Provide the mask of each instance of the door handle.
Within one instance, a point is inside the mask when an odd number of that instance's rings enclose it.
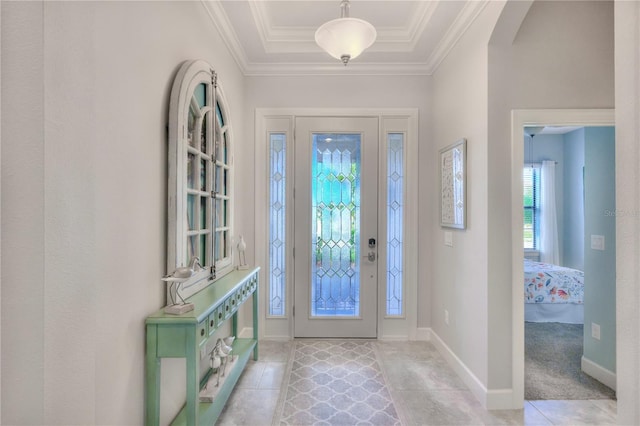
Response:
[[[371,251],[365,256],[362,257],[368,259],[368,261],[373,262],[376,260],[376,253],[373,251]]]

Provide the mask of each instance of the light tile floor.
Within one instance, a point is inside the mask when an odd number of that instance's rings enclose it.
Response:
[[[609,400],[587,401],[525,401],[524,409],[516,410],[486,411],[433,346],[427,342],[379,342],[378,346],[382,367],[397,408],[410,425],[616,425],[616,402]],[[258,362],[249,361],[217,424],[222,425],[249,425],[253,426],[270,425],[277,405],[292,342],[260,341],[260,358]]]

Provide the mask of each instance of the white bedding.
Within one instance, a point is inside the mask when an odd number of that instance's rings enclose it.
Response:
[[[556,322],[582,324],[584,320],[583,302],[584,298],[584,273],[578,270],[529,260],[525,258],[524,266],[525,321],[538,322]]]

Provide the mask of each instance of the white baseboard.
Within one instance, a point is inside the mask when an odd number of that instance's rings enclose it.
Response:
[[[581,359],[581,368],[584,373],[594,378],[615,391],[616,389],[617,377],[616,373],[609,370],[590,360],[583,355]]]
[[[513,393],[512,389],[502,389],[488,390],[486,387],[433,330],[430,330],[430,340],[439,352],[458,375],[469,389],[483,406],[486,410],[497,410],[518,408],[513,406]]]
[[[253,338],[253,327],[244,327],[239,333],[238,338]]]
[[[379,336],[378,340],[383,341],[408,341],[410,340],[409,336],[405,335],[384,335],[380,337]]]
[[[287,335],[287,336],[270,335],[270,336],[265,335],[260,338],[260,340],[277,341],[287,342],[291,340],[291,337]],[[239,338],[253,338],[253,327],[244,327],[239,333]]]

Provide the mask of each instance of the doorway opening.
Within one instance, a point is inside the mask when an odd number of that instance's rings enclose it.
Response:
[[[514,407],[531,397],[531,388],[525,393],[525,319],[529,338],[539,337],[548,338],[543,330],[542,334],[536,329],[572,327],[563,324],[584,322],[584,328],[578,325],[578,338],[584,342],[584,349],[578,369],[615,390],[615,216],[615,155],[613,128],[614,122],[614,110],[516,110],[512,116],[512,221],[514,229],[512,244],[513,322],[513,373]],[[532,202],[535,186],[528,191],[523,178],[537,173],[523,173],[526,166],[534,168],[540,165],[543,156],[553,156],[544,147],[539,136],[531,134],[532,129],[557,128],[565,126],[576,126],[561,138],[566,158],[560,161],[560,177],[567,180],[554,186],[560,189],[560,201],[571,199],[573,204],[560,206],[560,237],[556,243],[561,253],[553,262],[541,262],[540,249],[534,245],[539,237],[534,209],[527,210],[527,201]],[[583,267],[585,277],[583,313],[569,315],[561,306],[553,306],[544,302],[569,302],[574,295],[576,304],[580,304],[577,284],[566,288],[553,281],[554,272],[549,270],[536,271],[530,269],[533,264],[557,263]],[[584,164],[580,165],[581,157],[575,146],[567,146],[582,136]],[[599,294],[604,286],[611,293],[605,310]],[[569,392],[540,399],[578,399]],[[609,243],[604,251],[600,248],[601,236]],[[537,250],[522,250],[527,241]],[[608,329],[606,338],[601,332],[604,328]],[[564,305],[572,309],[570,302],[555,305]],[[580,210],[584,216],[584,225],[580,219]],[[523,138],[530,143],[525,149]],[[579,277],[570,278],[564,277],[577,282]],[[611,212],[608,217],[604,214],[607,210]]]

